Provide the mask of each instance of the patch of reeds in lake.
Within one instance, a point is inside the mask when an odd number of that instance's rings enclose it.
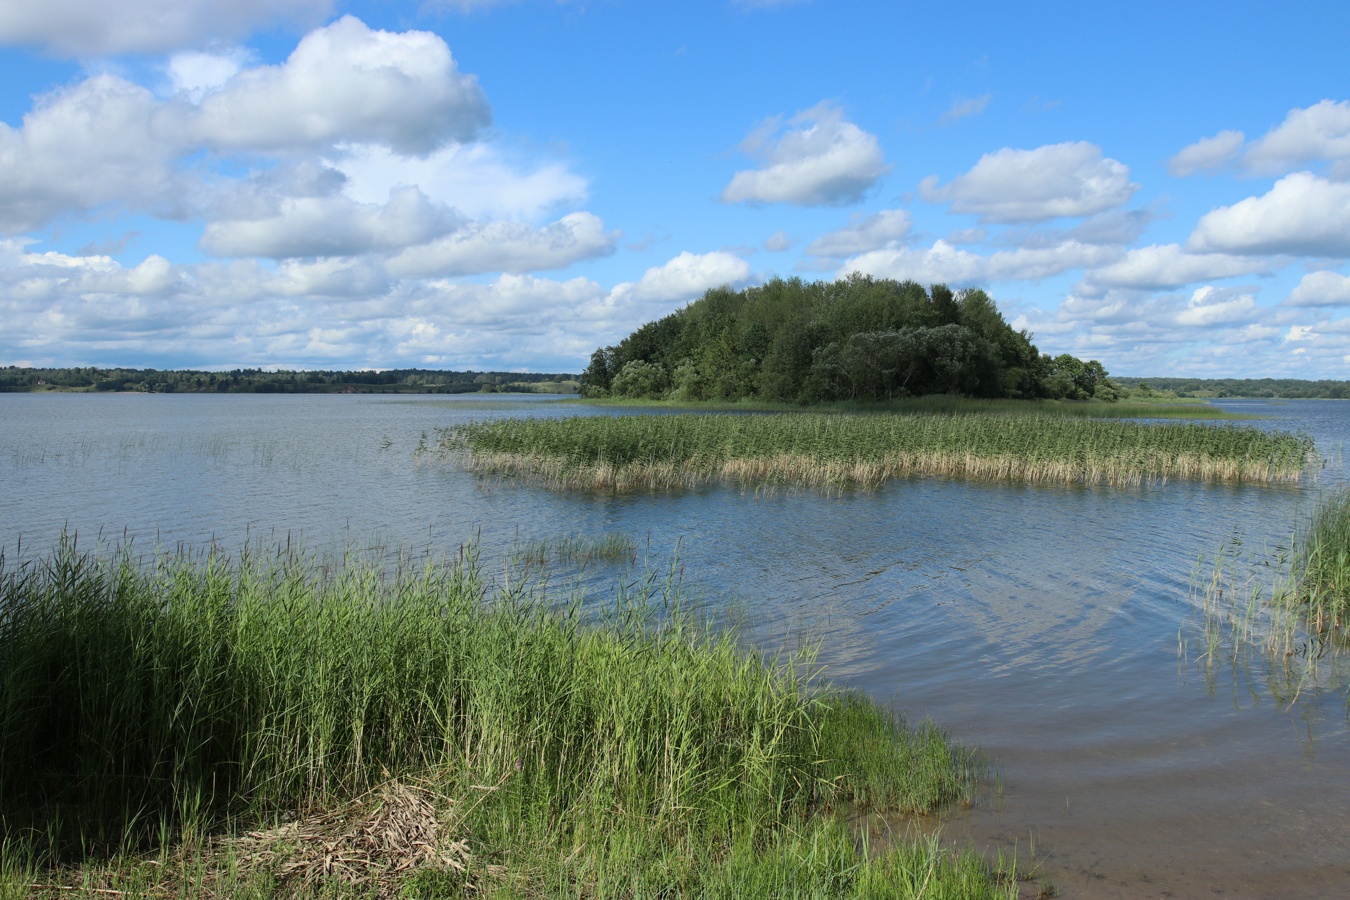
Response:
[[[1320,500],[1298,532],[1296,542],[1297,600],[1303,608],[1314,630],[1343,635],[1350,624],[1350,490],[1342,490]]]
[[[724,482],[744,486],[782,486],[824,489],[876,486],[888,480],[910,476],[936,476],[1023,482],[1127,485],[1176,479],[1216,482],[1293,482],[1317,460],[1312,439],[1305,435],[1240,427],[1179,423],[1146,423],[1022,415],[860,415],[799,413],[774,415],[683,414],[492,420],[438,430],[436,448],[447,456],[462,454],[472,472],[516,476],[556,489],[657,490]]]
[[[487,588],[471,551],[446,562],[392,567],[355,558],[334,564],[288,552],[132,555],[126,548],[85,554],[68,540],[44,558],[0,564],[0,896],[463,896],[1009,896],[1016,887],[995,877],[980,858],[922,841],[866,850],[844,817],[924,813],[970,799],[979,764],[931,726],[911,727],[868,698],[836,691],[811,676],[809,658],[767,658],[686,613],[676,579],[636,579],[599,618],[539,591]]]
[[[1350,490],[1343,488],[1321,498],[1295,526],[1292,543],[1248,557],[1239,538],[1226,542],[1214,555],[1211,572],[1193,580],[1193,600],[1202,617],[1202,650],[1194,655],[1185,633],[1178,634],[1179,658],[1196,658],[1212,685],[1217,662],[1227,662],[1231,668],[1235,684],[1245,683],[1249,692],[1256,694],[1261,683],[1283,707],[1328,688],[1343,689],[1350,674],[1347,633],[1350,615]]]

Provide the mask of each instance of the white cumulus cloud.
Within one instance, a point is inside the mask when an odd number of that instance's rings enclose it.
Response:
[[[344,259],[331,257],[311,260],[290,259],[280,262],[273,276],[262,281],[268,291],[284,297],[377,297],[386,293],[392,285],[392,280],[377,261],[366,259]]]
[[[549,323],[593,317],[606,300],[605,292],[597,283],[582,277],[560,281],[523,274],[507,274],[488,284],[463,284],[451,282],[434,282],[431,286],[437,299],[450,299],[451,308],[439,310],[422,302],[413,307],[430,320],[444,316],[452,327],[457,329],[467,325],[506,331],[540,331]]]
[[[737,285],[748,279],[751,273],[750,265],[742,258],[724,251],[696,254],[685,251],[661,266],[649,268],[637,282],[627,282],[616,285],[610,293],[617,300],[644,303],[693,301],[709,289],[726,284]]]
[[[1350,174],[1350,101],[1334,102],[1328,98],[1310,107],[1291,110],[1281,124],[1253,143],[1247,150],[1245,161],[1255,171],[1267,173],[1285,172],[1312,162],[1327,161],[1337,164],[1332,171],[1340,174]]]
[[[79,56],[161,52],[243,37],[256,28],[281,21],[310,26],[330,14],[334,0],[137,0],[131,3],[110,3],[105,0],[16,0],[0,4],[0,43],[36,45],[64,55]]]
[[[199,103],[204,96],[222,87],[248,64],[251,55],[241,47],[229,52],[215,52],[187,51],[173,55],[165,66],[165,72],[168,77],[173,93],[183,97],[193,103]]]
[[[1014,319],[1013,328],[1027,328],[1040,336],[1053,336],[1039,343],[1080,355],[1100,358],[1114,373],[1142,375],[1173,373],[1210,377],[1295,376],[1306,370],[1301,364],[1291,371],[1278,362],[1275,351],[1290,326],[1292,311],[1258,307],[1251,289],[1203,285],[1187,294],[1154,292],[1130,288],[1114,289],[1094,298],[1072,293],[1055,310],[1031,309]]]
[[[193,131],[211,147],[269,152],[323,149],[347,142],[383,144],[404,155],[425,155],[448,143],[469,141],[490,123],[490,109],[476,78],[459,71],[444,40],[431,32],[411,31],[397,33],[373,30],[351,15],[307,34],[283,64],[246,69],[203,98]]]
[[[882,248],[904,240],[908,235],[912,226],[912,218],[906,210],[884,210],[873,215],[859,218],[846,227],[822,235],[810,244],[805,251],[808,255],[820,257],[843,257],[855,255]]]
[[[881,277],[930,283],[946,283],[953,286],[988,286],[990,282],[1008,280],[1038,281],[1073,269],[1102,264],[1119,257],[1119,251],[1115,248],[1070,241],[1047,247],[1000,251],[987,255],[959,249],[947,241],[938,240],[929,248],[892,247],[867,252],[846,260],[837,274],[841,277],[854,271]]]
[[[762,168],[737,172],[722,193],[725,202],[765,203],[788,203],[805,206],[843,204],[858,201],[887,170],[877,137],[844,120],[842,111],[826,102],[793,115],[782,129],[778,120],[770,120],[742,143],[742,150],[765,163]]]
[[[349,147],[328,162],[347,176],[345,191],[356,199],[375,203],[398,185],[416,184],[433,200],[447,204],[472,219],[498,218],[536,219],[563,204],[585,200],[588,192],[588,182],[557,161],[535,166],[511,162],[491,143],[477,142],[444,147],[425,157],[404,157],[376,144]]]
[[[1350,183],[1333,182],[1308,172],[1299,172],[1281,178],[1264,196],[1247,198],[1234,205],[1213,210],[1201,218],[1187,242],[1187,248],[1195,251],[1246,254],[1284,254],[1298,256],[1350,258]]]
[[[51,251],[40,253],[19,253],[0,273],[0,281],[11,288],[26,283],[26,288],[46,296],[85,294],[120,294],[142,296],[165,296],[180,284],[179,275],[167,259],[156,254],[151,255],[137,265],[128,269],[106,255],[77,256]]]
[[[165,69],[175,94],[167,100],[118,75],[99,74],[41,96],[18,128],[0,122],[0,234],[34,230],[65,214],[84,214],[104,206],[178,219],[206,213],[221,193],[261,192],[265,173],[283,159],[283,169],[317,165],[315,153],[334,156],[327,169],[349,163],[362,178],[348,186],[354,200],[383,205],[393,189],[419,183],[414,176],[427,175],[438,195],[429,198],[474,214],[491,205],[488,215],[533,215],[585,192],[585,183],[555,163],[523,172],[502,162],[488,143],[459,144],[476,136],[491,116],[475,78],[459,73],[444,41],[430,33],[373,31],[351,16],[306,35],[283,65],[246,68],[242,52],[178,54]],[[272,155],[247,178],[210,172],[198,156],[204,149],[232,153]],[[394,161],[428,153],[428,168],[401,171]],[[274,207],[286,194],[272,197]]]
[[[1168,170],[1172,175],[1181,177],[1204,173],[1213,173],[1219,171],[1227,164],[1236,158],[1241,151],[1245,138],[1241,131],[1225,130],[1211,137],[1204,138],[1184,148],[1168,161]]]
[[[462,275],[492,272],[518,273],[566,267],[577,261],[607,255],[615,248],[615,235],[606,231],[600,218],[588,212],[575,212],[541,228],[505,221],[473,223],[429,243],[404,249],[389,260],[389,270],[396,275],[411,277]]]
[[[1216,253],[1190,253],[1175,243],[1131,249],[1119,260],[1088,272],[1086,282],[1093,286],[1125,287],[1145,289],[1161,289],[1174,288],[1198,282],[1268,271],[1272,266],[1267,260],[1245,256]]]
[[[362,204],[340,194],[283,198],[273,214],[257,218],[216,220],[207,224],[201,241],[203,248],[216,255],[240,257],[257,256],[276,258],[356,255],[376,251],[388,251],[426,242],[453,229],[458,222],[447,208],[432,203],[416,187],[406,186],[392,190],[385,204]]]
[[[1068,142],[1027,150],[1006,148],[985,155],[967,172],[940,187],[936,176],[929,176],[920,185],[920,196],[930,203],[949,203],[953,212],[974,214],[989,222],[1034,222],[1060,217],[1084,217],[1125,204],[1139,186],[1130,182],[1128,167],[1113,159],[1103,157],[1100,148],[1087,142]]]
[[[0,122],[0,231],[15,233],[36,228],[67,211],[81,211],[106,204],[123,203],[142,211],[172,207],[178,194],[174,161],[179,152],[177,120],[150,91],[118,77],[104,73],[41,97],[18,129]]]
[[[1250,294],[1231,289],[1219,289],[1212,286],[1204,286],[1195,290],[1185,308],[1178,312],[1176,320],[1180,325],[1207,327],[1218,325],[1229,325],[1250,319],[1256,308],[1254,299]]]
[[[1301,307],[1350,307],[1350,277],[1327,271],[1319,271],[1306,274],[1284,302],[1286,306]]]

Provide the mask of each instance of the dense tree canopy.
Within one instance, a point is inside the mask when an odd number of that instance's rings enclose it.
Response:
[[[1066,354],[1053,358],[1038,351],[1025,331],[1013,331],[984,290],[954,292],[944,285],[931,286],[855,275],[833,282],[777,279],[739,291],[719,287],[667,317],[642,326],[618,344],[596,350],[581,381],[585,395],[703,400],[749,398],[803,403],[839,399],[888,399],[923,394],[954,393],[978,397],[1116,399],[1115,389],[1099,361],[1084,362]]]

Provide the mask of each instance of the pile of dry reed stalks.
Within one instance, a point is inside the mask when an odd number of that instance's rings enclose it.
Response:
[[[236,841],[234,848],[241,869],[269,870],[284,884],[306,888],[337,881],[362,889],[365,894],[387,899],[398,896],[401,882],[416,871],[430,869],[466,874],[465,892],[475,889],[466,882],[470,856],[466,842],[446,836],[454,824],[452,805],[429,790],[393,780],[340,808],[316,813],[265,831],[251,832]]]

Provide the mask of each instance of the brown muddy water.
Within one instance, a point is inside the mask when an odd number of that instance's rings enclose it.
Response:
[[[1309,431],[1332,462],[1316,483],[1283,487],[1155,485],[1126,489],[1005,485],[932,480],[899,481],[873,493],[760,495],[720,489],[636,496],[561,495],[477,479],[416,452],[436,427],[494,416],[595,414],[600,411],[532,398],[323,396],[0,395],[0,547],[10,559],[47,553],[64,529],[78,532],[81,547],[126,540],[142,547],[297,543],[319,554],[374,548],[441,555],[475,539],[489,568],[517,541],[624,533],[643,547],[638,573],[617,564],[551,572],[555,586],[584,588],[593,604],[606,603],[617,580],[675,568],[688,590],[715,611],[730,609],[756,642],[771,649],[814,645],[825,676],[891,702],[911,719],[932,718],[963,743],[981,748],[998,776],[974,805],[916,825],[989,852],[1013,849],[1064,897],[1350,897],[1350,666],[1340,657],[1270,659],[1225,632],[1209,640],[1195,585],[1208,579],[1223,545],[1239,578],[1267,576],[1301,514],[1343,477],[1339,453],[1350,432],[1350,401],[1223,402],[1268,417],[1255,425]]]

